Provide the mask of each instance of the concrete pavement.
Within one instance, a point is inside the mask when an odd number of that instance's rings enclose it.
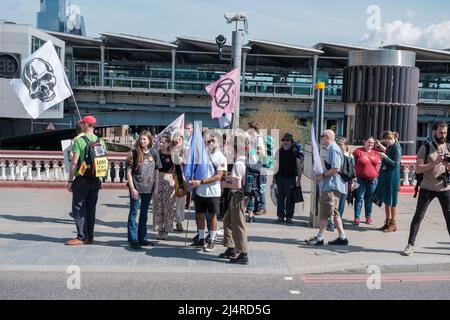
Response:
[[[305,205],[297,205],[293,225],[277,225],[273,223],[277,216],[268,196],[269,210],[268,215],[257,217],[256,223],[248,224],[250,265],[244,266],[230,265],[227,260],[218,259],[218,255],[224,248],[218,244],[214,253],[205,253],[198,249],[184,247],[185,233],[171,233],[167,241],[155,241],[156,246],[137,252],[130,250],[127,245],[126,226],[129,204],[127,190],[102,190],[99,198],[95,241],[93,245],[78,247],[66,247],[64,241],[75,236],[75,226],[69,215],[71,194],[62,189],[52,189],[0,188],[0,271],[65,271],[68,265],[78,265],[84,272],[144,272],[169,273],[266,274],[295,275],[299,274],[353,272],[365,273],[368,265],[378,265],[383,272],[450,271],[450,240],[438,201],[432,203],[422,224],[416,244],[416,251],[412,257],[401,256],[408,237],[409,226],[417,201],[410,196],[400,196],[399,213],[399,231],[386,235],[376,229],[384,222],[384,209],[374,208],[374,226],[362,224],[358,227],[352,226],[353,208],[347,206],[344,219],[350,244],[344,247],[333,247],[326,245],[319,248],[306,246],[303,241],[317,234],[317,229],[309,228],[309,194],[305,193]],[[188,245],[194,233],[193,213],[189,213]],[[337,233],[326,232],[325,241],[332,240],[337,237]],[[151,229],[152,217],[150,213],[149,229],[152,239],[155,234]],[[309,187],[305,178],[305,191]]]

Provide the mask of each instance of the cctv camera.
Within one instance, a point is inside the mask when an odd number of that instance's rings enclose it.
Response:
[[[217,36],[215,40],[217,45],[222,46],[226,43],[226,38],[222,35],[221,34]]]
[[[243,12],[239,13],[225,13],[224,16],[228,23],[230,23],[234,21],[243,21],[247,20],[247,14],[246,12]]]

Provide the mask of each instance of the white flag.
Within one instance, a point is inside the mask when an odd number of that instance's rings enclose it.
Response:
[[[72,91],[61,63],[51,40],[44,44],[44,45],[31,55],[26,58],[22,62],[22,75],[21,79],[14,79],[9,82],[13,90],[19,98],[30,116],[35,119],[43,112],[53,106],[61,102],[68,97],[72,95]]]
[[[322,162],[320,156],[319,148],[316,141],[315,134],[314,125],[312,125],[311,128],[311,137],[312,157],[313,164],[312,169],[312,179],[316,180],[315,179],[316,176],[321,175],[324,171],[322,166]],[[317,182],[319,189],[322,187],[322,183],[318,181]]]
[[[160,133],[153,139],[153,147],[157,148],[159,145],[160,138],[164,135],[168,135],[172,137],[172,136],[175,132],[179,132],[182,136],[183,135],[184,123],[184,118],[185,114],[184,113],[181,115],[170,124]]]

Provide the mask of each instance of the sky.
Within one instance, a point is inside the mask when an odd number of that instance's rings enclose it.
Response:
[[[84,17],[88,37],[98,37],[101,32],[125,33],[167,41],[174,41],[177,36],[192,36],[212,40],[219,34],[224,34],[231,41],[231,33],[235,27],[225,23],[224,12],[246,12],[248,16],[249,33],[246,39],[259,39],[310,47],[319,42],[331,42],[378,47],[382,42],[386,45],[397,43],[420,46],[436,49],[450,49],[450,1],[446,0],[409,1],[401,0],[396,1],[336,0],[307,1],[303,0],[128,0],[70,0],[71,3],[79,6]],[[39,0],[0,0],[0,19],[36,26],[36,14],[39,10]]]

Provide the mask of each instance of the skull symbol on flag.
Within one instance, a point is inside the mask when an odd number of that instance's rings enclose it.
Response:
[[[23,72],[22,78],[23,84],[27,87],[29,91],[29,95],[31,99],[38,99],[44,102],[48,102],[54,99],[56,95],[54,89],[56,85],[56,79],[53,68],[49,63],[40,58],[36,58],[29,61],[26,65]]]

